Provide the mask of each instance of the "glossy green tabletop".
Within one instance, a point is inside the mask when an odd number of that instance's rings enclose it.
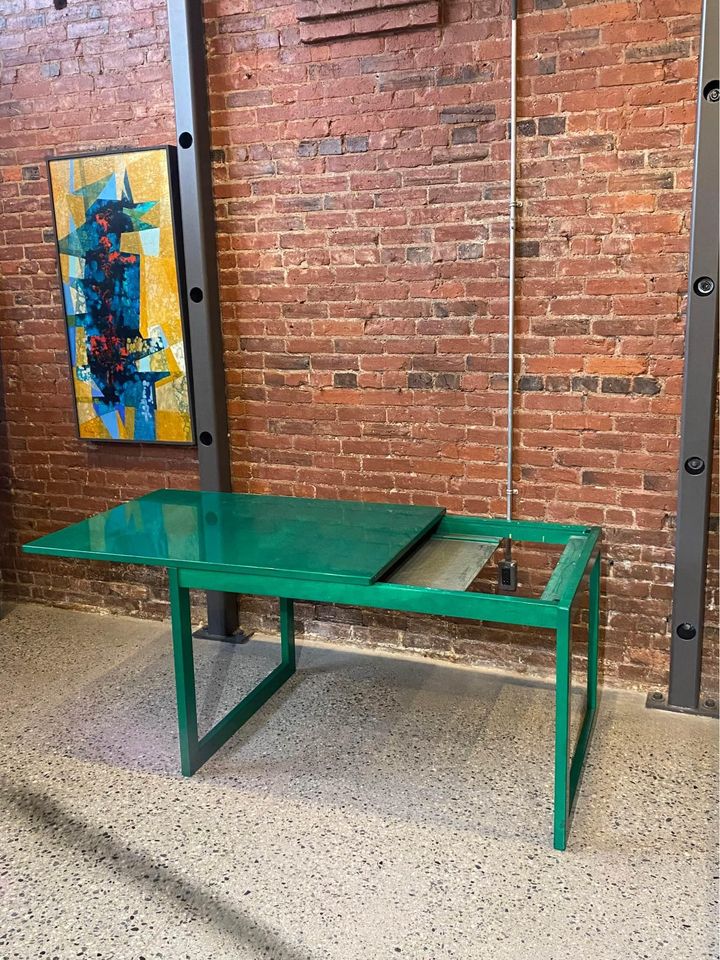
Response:
[[[445,510],[421,506],[175,490],[159,490],[26,544],[23,549],[28,553],[127,563],[265,575],[279,575],[303,579],[371,584],[440,522]]]

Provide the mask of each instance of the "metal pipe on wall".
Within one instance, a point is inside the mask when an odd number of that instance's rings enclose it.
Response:
[[[518,204],[516,197],[517,167],[517,0],[511,0],[510,41],[510,110],[509,133],[510,148],[509,167],[509,240],[508,299],[507,402],[506,448],[507,452],[506,497],[506,521],[511,522],[513,515],[513,499],[514,495],[513,478],[514,451],[513,442],[515,342],[515,285],[516,271],[515,240]],[[515,592],[518,582],[518,566],[512,555],[512,537],[508,535],[504,542],[504,555],[498,564],[498,589],[502,592]]]
[[[517,0],[511,0],[511,50],[510,54],[511,70],[510,105],[510,167],[509,200],[509,268],[508,291],[508,332],[507,439],[506,516],[507,521],[512,520],[513,510],[513,453],[514,377],[515,355],[514,347],[515,329],[515,240],[517,213],[516,188],[517,170],[516,166],[517,116]]]

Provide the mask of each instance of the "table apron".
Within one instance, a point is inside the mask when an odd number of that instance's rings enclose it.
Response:
[[[286,598],[300,601],[358,606],[423,614],[551,629],[556,629],[561,611],[558,603],[523,597],[432,589],[380,582],[367,586],[340,582],[336,583],[251,575],[177,567],[180,586],[190,589],[208,590],[250,595]]]

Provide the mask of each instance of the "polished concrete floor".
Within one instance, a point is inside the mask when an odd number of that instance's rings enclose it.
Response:
[[[552,689],[544,684],[463,668],[326,646],[303,646],[297,674],[235,738],[190,781],[178,775],[169,626],[34,606],[16,606],[0,623],[0,958],[223,960],[591,960],[709,960],[716,957],[717,723],[646,710],[637,694],[604,692],[567,852],[551,848]],[[255,639],[244,647],[197,642],[200,713],[207,724],[267,669],[278,648],[272,641]]]

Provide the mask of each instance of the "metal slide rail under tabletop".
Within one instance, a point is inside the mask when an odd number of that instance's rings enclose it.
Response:
[[[418,586],[391,581],[396,566],[386,564],[376,579],[338,575],[336,570],[318,570],[314,579],[287,570],[286,562],[278,563],[279,572],[254,572],[238,562],[187,559],[172,554],[163,540],[164,556],[148,557],[147,536],[137,560],[89,525],[102,520],[103,529],[119,529],[118,523],[138,522],[137,506],[152,500],[161,491],[25,545],[27,553],[163,565],[168,568],[181,762],[182,773],[190,777],[295,673],[294,601],[339,604],[549,629],[555,633],[556,649],[553,846],[558,850],[566,849],[570,820],[593,724],[597,701],[600,590],[600,528],[568,525],[438,514],[436,523],[425,508],[394,508],[417,511],[421,519],[412,535],[407,527],[409,547],[396,553],[399,564],[405,562],[431,538],[487,541],[512,535],[513,540],[560,545],[564,548],[540,598]],[[280,611],[281,663],[202,737],[198,729],[190,597],[191,589],[279,598]],[[571,744],[572,611],[587,576],[589,580],[588,647],[585,709],[576,743]],[[293,498],[253,497],[229,494],[214,495],[213,523],[222,522],[222,503],[233,506],[241,501],[289,501],[281,507],[291,511]],[[356,532],[326,521],[326,529],[336,538],[343,537],[347,551],[351,553]],[[297,511],[312,502],[297,500]]]

